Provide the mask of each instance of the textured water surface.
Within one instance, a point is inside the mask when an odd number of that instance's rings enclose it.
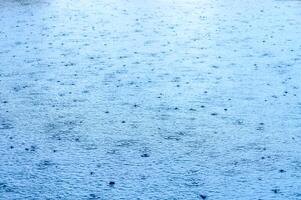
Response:
[[[301,1],[259,0],[104,0],[0,0],[0,199],[202,199],[287,199],[296,200],[301,198]]]

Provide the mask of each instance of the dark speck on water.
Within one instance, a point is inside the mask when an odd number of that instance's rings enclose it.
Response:
[[[150,155],[146,153],[145,153],[140,156],[142,157],[149,157]]]

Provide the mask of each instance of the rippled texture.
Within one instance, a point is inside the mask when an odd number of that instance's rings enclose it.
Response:
[[[301,1],[245,0],[110,0],[106,1],[90,0],[83,1],[69,0],[0,0],[0,199],[228,199],[301,199],[301,97]]]

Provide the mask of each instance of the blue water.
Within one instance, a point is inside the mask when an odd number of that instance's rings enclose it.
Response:
[[[105,199],[177,199],[248,200],[301,199],[301,84],[301,1],[247,0],[122,0],[99,1],[95,0],[32,0],[0,0],[0,199]]]

